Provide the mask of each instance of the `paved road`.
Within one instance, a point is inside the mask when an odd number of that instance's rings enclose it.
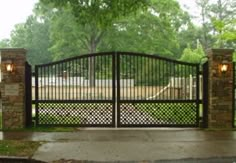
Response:
[[[236,131],[208,131],[188,129],[170,130],[166,129],[159,130],[153,129],[154,130],[140,129],[130,130],[103,129],[101,130],[79,130],[78,132],[56,133],[41,133],[19,132],[8,132],[0,134],[2,139],[28,140],[39,141],[46,141],[37,151],[32,158],[39,160],[50,161],[63,159],[70,160],[68,159],[97,161],[104,162],[130,161],[131,162],[138,161],[138,162],[146,160],[156,162],[162,160],[176,161],[180,159],[188,159],[192,161],[198,161],[195,159],[205,159],[208,161],[215,160],[219,161],[236,162]]]

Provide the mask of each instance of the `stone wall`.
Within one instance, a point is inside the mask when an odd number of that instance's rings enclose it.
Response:
[[[22,49],[0,49],[1,61],[1,89],[2,107],[3,125],[3,129],[7,129],[22,128],[25,126],[25,70],[26,54],[26,50]],[[6,62],[7,64],[10,60],[14,66],[13,72],[7,72],[6,67]]]
[[[232,128],[233,122],[233,104],[232,106],[233,100],[233,69],[232,58],[233,50],[225,49],[213,49],[208,51],[209,63],[209,74],[208,78],[209,82],[208,88],[209,92],[208,103],[208,127],[211,128]],[[221,72],[220,67],[223,63],[227,65],[229,69],[225,72]]]

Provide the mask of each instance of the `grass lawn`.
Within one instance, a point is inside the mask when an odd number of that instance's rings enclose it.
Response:
[[[5,130],[3,131],[18,131],[33,132],[70,132],[77,131],[77,129],[72,127],[45,127],[47,126],[43,127],[45,126],[41,127],[37,127],[33,126],[34,127],[30,127],[21,129]]]
[[[67,125],[74,124],[80,124],[80,118],[79,116],[75,116],[69,115],[71,116],[64,115],[60,115],[46,114],[43,113],[39,114],[39,123],[42,124],[54,125],[61,124],[69,124]]]
[[[149,104],[146,104],[143,108],[143,104],[135,104],[135,106],[140,112],[144,112],[148,114],[158,121],[166,123],[171,123],[176,124],[195,123],[197,114],[196,111],[196,106],[195,108],[194,104],[178,103],[177,103],[153,103]],[[147,105],[149,107],[144,107]]]
[[[25,141],[7,140],[0,140],[0,156],[22,156],[29,157],[33,155],[33,154],[37,149],[40,145],[40,142]]]

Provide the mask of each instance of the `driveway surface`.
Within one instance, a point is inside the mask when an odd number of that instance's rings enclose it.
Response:
[[[106,162],[122,161],[126,162],[141,161],[174,160],[184,159],[185,160],[203,159],[226,162],[236,163],[236,131],[208,131],[192,129],[115,129],[85,129],[74,132],[52,132],[48,133],[38,132],[8,132],[0,133],[0,139],[17,140],[23,140],[40,141],[45,142],[34,154],[33,159],[49,162],[55,160],[63,159],[68,160],[72,159],[77,160],[84,160]],[[226,160],[221,158],[230,158]]]

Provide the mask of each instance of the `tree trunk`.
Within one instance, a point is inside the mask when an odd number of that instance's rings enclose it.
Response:
[[[97,46],[100,42],[105,32],[103,31],[99,32],[93,32],[90,38],[90,42],[89,44],[90,48],[90,52],[91,54],[96,52]],[[90,87],[94,87],[95,85],[95,79],[96,81],[95,76],[96,72],[95,71],[95,57],[90,57],[88,63],[89,61],[89,83]]]
[[[89,83],[90,87],[94,87],[95,85],[95,57],[90,57],[89,60]],[[92,42],[91,40],[90,51],[91,54],[96,52],[96,45],[93,40]]]

